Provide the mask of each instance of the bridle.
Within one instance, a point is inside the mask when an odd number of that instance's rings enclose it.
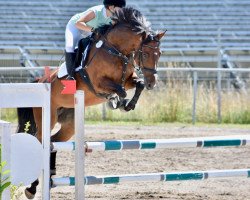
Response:
[[[149,67],[144,66],[143,55],[144,51],[143,53],[143,47],[147,47],[151,49],[155,49],[155,50],[159,48],[160,44],[160,42],[153,39],[152,35],[151,37],[152,39],[149,41],[154,41],[158,42],[158,45],[157,46],[153,46],[145,44],[145,41],[142,42],[140,46],[140,49],[137,51],[138,55],[139,62],[138,65],[139,69],[143,72],[144,71],[146,71],[153,74],[157,74],[157,70],[155,68]]]
[[[155,68],[151,67],[144,66],[143,49],[143,47],[147,47],[148,48],[157,50],[158,49],[160,45],[160,41],[156,40],[152,35],[148,35],[150,39],[146,39],[140,43],[140,48],[136,51],[131,52],[128,56],[125,55],[111,44],[110,44],[106,38],[107,37],[103,37],[103,38],[105,42],[102,46],[109,54],[115,56],[119,57],[122,61],[123,62],[123,66],[122,79],[121,77],[122,82],[122,86],[124,85],[126,72],[127,70],[127,65],[130,63],[136,70],[144,72],[145,71],[146,71],[153,74],[157,74],[157,70]],[[153,46],[146,44],[151,41],[155,41],[159,43],[158,44],[157,46]],[[136,56],[138,56],[139,63],[137,64],[139,65],[135,65],[133,61],[135,60]]]

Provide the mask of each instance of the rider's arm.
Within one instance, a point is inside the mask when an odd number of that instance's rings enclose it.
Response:
[[[91,32],[92,27],[88,26],[86,23],[91,20],[95,18],[95,14],[94,11],[89,11],[84,15],[77,21],[75,25],[78,29],[83,30],[89,32]]]

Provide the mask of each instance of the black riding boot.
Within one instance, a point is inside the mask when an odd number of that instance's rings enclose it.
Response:
[[[66,64],[68,75],[67,79],[70,80],[74,80],[75,66],[76,53],[72,52],[65,52],[65,58]]]

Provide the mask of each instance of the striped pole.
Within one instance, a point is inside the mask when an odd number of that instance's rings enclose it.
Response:
[[[155,139],[133,140],[115,140],[95,142],[86,142],[85,145],[86,152],[102,151],[121,150],[135,149],[139,150],[148,149],[156,149],[173,148],[194,147],[198,147],[202,148],[207,147],[215,147],[238,146],[244,146],[250,144],[250,135],[238,135],[234,136],[221,136],[211,137],[189,138],[167,139]],[[75,150],[75,142],[58,142],[53,144],[54,150],[66,150],[71,151]]]
[[[242,177],[249,178],[250,176],[250,169],[235,169],[231,170],[224,170],[202,171],[181,172],[169,173],[158,173],[138,174],[134,174],[111,176],[86,176],[84,180],[86,185],[109,184],[114,184],[130,182],[146,182],[144,181],[156,182],[163,181],[161,182],[176,181],[201,180],[216,178]],[[75,184],[75,177],[64,177],[60,178],[53,178],[52,181],[54,187],[59,186],[74,186]]]

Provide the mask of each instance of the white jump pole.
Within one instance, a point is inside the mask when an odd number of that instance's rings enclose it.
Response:
[[[42,136],[43,154],[43,168],[42,175],[43,179],[42,192],[43,190],[42,199],[45,200],[50,200],[50,103],[51,87],[49,83],[17,83],[13,84],[9,83],[7,84],[0,84],[1,97],[0,100],[0,108],[7,108],[30,107],[42,107],[42,123],[43,125],[42,130],[43,138]]]
[[[1,162],[6,161],[6,165],[5,166],[2,170],[2,172],[6,171],[11,169],[11,163],[10,159],[11,151],[11,124],[8,122],[7,122],[0,120],[0,133],[2,133],[1,136],[1,141],[0,143],[2,148],[1,149],[2,153],[1,151]],[[0,196],[0,199],[9,200],[10,200],[10,190],[8,187],[7,189],[3,191],[2,196]],[[8,174],[1,176],[1,180],[4,180],[10,175]]]
[[[85,174],[84,171],[84,167],[85,163],[84,161],[85,157],[84,138],[84,92],[79,90],[75,93],[75,199],[78,200],[84,200],[84,178],[83,178]]]

